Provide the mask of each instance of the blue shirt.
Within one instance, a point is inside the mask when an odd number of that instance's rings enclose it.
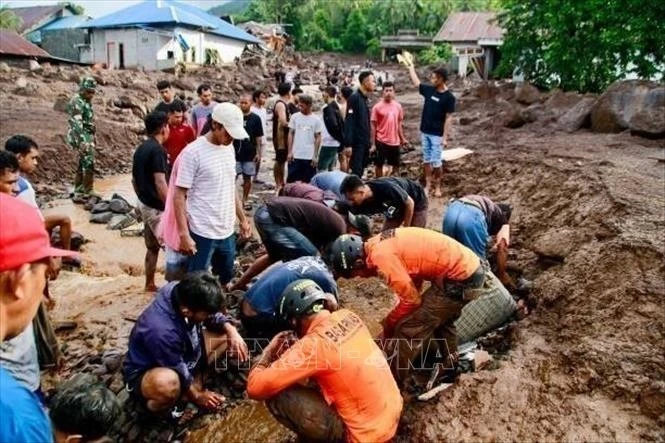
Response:
[[[0,442],[23,443],[49,443],[53,441],[53,436],[50,423],[36,395],[18,383],[4,368],[0,367]]]
[[[155,367],[164,367],[172,369],[178,373],[181,381],[181,388],[183,392],[188,389],[193,379],[193,372],[201,357],[201,325],[186,322],[173,300],[173,290],[179,282],[171,282],[160,289],[152,303],[148,306],[138,318],[132,330],[129,338],[128,351],[123,368],[124,380],[128,382],[142,373]],[[207,327],[218,330],[228,320],[221,312],[210,316],[205,323]]]
[[[340,186],[343,180],[348,174],[341,171],[326,171],[318,173],[311,179],[310,183],[320,189],[326,191],[330,191],[336,194],[339,200],[345,201],[346,197],[340,193]]]
[[[327,293],[331,293],[337,297],[337,286],[331,273],[320,257],[305,256],[294,260],[275,265],[259,278],[257,282],[246,292],[245,298],[253,309],[259,314],[270,316],[276,316],[278,307],[283,290],[291,283],[299,279],[309,279],[314,281]]]

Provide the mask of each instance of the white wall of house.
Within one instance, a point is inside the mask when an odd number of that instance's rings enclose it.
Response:
[[[118,29],[95,29],[91,30],[92,57],[95,63],[105,63],[111,68],[120,68],[120,44],[122,44],[125,68],[142,67],[147,70],[155,70],[174,66],[176,62],[185,61],[189,63],[203,64],[205,60],[205,52],[206,48],[217,49],[222,63],[229,63],[241,55],[246,43],[232,39],[188,29],[175,27],[156,30],[147,30],[134,28]],[[181,34],[191,48],[185,53],[174,35]]]

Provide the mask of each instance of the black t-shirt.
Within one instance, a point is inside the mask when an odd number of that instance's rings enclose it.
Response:
[[[346,224],[342,216],[321,203],[293,197],[277,197],[265,204],[273,221],[281,225],[293,227],[311,241],[313,245],[320,249],[326,247],[340,236],[346,232]]]
[[[164,203],[160,198],[155,185],[154,173],[166,173],[167,169],[167,157],[166,152],[160,143],[151,137],[143,142],[135,151],[133,158],[132,176],[137,189],[137,195],[140,201],[147,206],[163,211],[164,209]]]
[[[426,134],[438,136],[443,136],[445,117],[455,111],[455,104],[456,100],[453,94],[448,90],[439,93],[433,85],[420,84],[419,93],[424,96],[425,100],[421,120],[420,131]]]
[[[244,123],[244,127],[250,138],[241,140],[235,140],[234,144],[236,155],[236,161],[241,162],[252,162],[256,156],[257,150],[256,138],[264,136],[262,122],[259,116],[252,112],[243,116]]]
[[[357,212],[370,215],[382,213],[389,219],[399,219],[404,217],[405,205],[408,197],[412,198],[414,202],[414,212],[425,210],[428,203],[427,198],[421,185],[413,180],[399,177],[384,177],[376,179],[370,180],[366,183],[372,191],[373,196],[358,207]]]

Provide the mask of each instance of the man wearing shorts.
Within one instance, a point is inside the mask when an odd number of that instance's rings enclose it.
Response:
[[[260,117],[251,111],[251,98],[247,93],[241,96],[238,104],[243,114],[244,127],[248,134],[249,138],[234,141],[234,145],[236,154],[236,175],[243,175],[243,206],[247,209],[252,209],[246,205],[252,186],[252,178],[257,174],[256,166],[260,163],[263,134],[263,125]]]
[[[136,149],[133,159],[132,176],[132,183],[138,199],[138,209],[144,223],[144,237],[147,250],[145,258],[145,292],[153,292],[157,290],[155,282],[155,273],[160,246],[157,235],[157,227],[165,207],[167,188],[166,174],[167,170],[167,156],[163,145],[169,136],[168,114],[156,110],[145,118],[145,128],[149,137]]]
[[[375,170],[375,176],[378,178],[383,176],[383,165],[387,164],[392,167],[391,175],[399,175],[400,157],[400,145],[407,143],[403,133],[403,126],[402,124],[404,116],[402,107],[395,99],[395,90],[393,82],[384,82],[382,91],[383,99],[373,106],[371,113],[371,141],[372,145],[371,152],[376,151]]]
[[[318,161],[318,171],[331,171],[335,168],[338,155],[342,152],[343,132],[343,118],[339,106],[336,101],[337,89],[333,86],[328,86],[323,93],[323,99],[326,104],[322,109],[324,123],[322,135],[322,145]]]
[[[420,127],[422,143],[426,191],[430,191],[432,184],[434,188],[434,197],[441,197],[440,180],[441,182],[442,152],[450,135],[452,120],[452,114],[455,109],[455,98],[446,85],[448,74],[447,70],[442,67],[437,68],[432,71],[431,77],[432,85],[421,84],[413,64],[408,67],[411,80],[414,85],[419,88],[419,93],[425,98]]]
[[[288,105],[291,101],[291,84],[285,82],[278,85],[278,91],[279,97],[276,102],[273,109],[273,117],[272,136],[275,153],[274,175],[276,190],[278,190],[285,185],[285,165],[287,160],[288,150],[288,139],[290,114]]]

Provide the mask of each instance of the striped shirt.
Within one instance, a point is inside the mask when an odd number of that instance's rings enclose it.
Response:
[[[176,184],[179,187],[188,189],[187,196],[187,215],[190,231],[207,239],[218,240],[227,238],[234,233],[235,211],[235,153],[233,145],[215,145],[209,142],[203,135],[186,147],[179,156],[180,164]]]

